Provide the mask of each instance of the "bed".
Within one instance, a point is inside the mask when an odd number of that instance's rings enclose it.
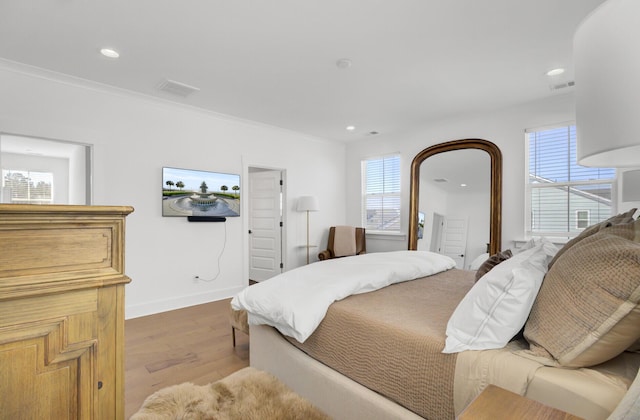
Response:
[[[559,252],[549,242],[542,241],[497,264],[477,281],[475,271],[458,270],[438,259],[439,267],[426,275],[404,259],[393,265],[394,257],[428,259],[432,256],[416,251],[352,257],[325,267],[319,263],[289,272],[289,283],[276,278],[268,288],[275,290],[272,295],[257,297],[255,302],[246,295],[252,286],[233,299],[236,309],[248,309],[251,333],[250,365],[270,372],[335,418],[404,418],[452,419],[490,383],[587,419],[606,419],[621,401],[639,371],[640,355],[633,351],[640,336],[638,310],[640,268],[640,223],[627,218],[597,226]],[[316,301],[330,301],[319,320],[279,306],[276,315],[269,319],[255,308],[256,301],[262,306],[272,299],[279,305],[314,306]],[[384,280],[357,290],[342,284],[346,277],[361,280],[372,275],[361,267],[372,265],[377,274],[388,264],[396,268]],[[575,331],[576,316],[608,313],[606,322],[591,321],[589,331]],[[282,287],[310,291],[314,304],[289,295]],[[324,295],[324,281],[340,284],[339,298]],[[618,299],[611,302],[593,290],[602,290],[603,277],[609,288],[604,292]],[[567,294],[577,311],[571,311],[557,296]],[[305,317],[313,320],[311,327],[294,325]],[[555,342],[568,336],[573,344]],[[585,306],[575,305],[577,297],[585,302]],[[355,273],[349,272],[349,264],[355,264]],[[318,280],[313,271],[323,272]],[[620,286],[610,286],[621,278]],[[593,260],[602,261],[601,268]]]

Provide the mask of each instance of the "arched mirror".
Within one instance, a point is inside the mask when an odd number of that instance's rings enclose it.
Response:
[[[409,226],[409,238],[408,249],[413,250],[421,249],[431,250],[442,243],[440,230],[431,226],[439,226],[441,221],[449,220],[450,233],[458,228],[464,230],[465,246],[468,231],[473,232],[471,247],[494,255],[501,250],[501,219],[502,157],[499,148],[490,141],[479,139],[465,139],[442,143],[426,148],[416,155],[411,166]],[[447,218],[447,213],[461,216]],[[469,266],[470,258],[465,261],[464,268]],[[469,220],[473,223],[473,229],[469,230]],[[460,237],[459,232],[455,232],[452,237]]]

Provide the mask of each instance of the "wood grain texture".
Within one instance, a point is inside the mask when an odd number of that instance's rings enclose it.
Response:
[[[131,280],[124,274],[124,236],[125,218],[133,209],[129,207],[36,205],[0,205],[0,419],[124,419],[124,285]]]
[[[581,420],[581,418],[548,406],[493,385],[488,385],[478,397],[462,412],[458,418],[460,420],[485,420],[508,419],[531,420]]]
[[[185,382],[191,382],[197,385],[204,385],[213,382],[249,365],[249,336],[240,332],[236,332],[236,348],[232,346],[231,328],[228,317],[230,299],[223,300],[125,321],[125,417],[128,418],[139,409],[145,398],[161,388]]]

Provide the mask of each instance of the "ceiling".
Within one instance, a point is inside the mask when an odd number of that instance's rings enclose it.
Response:
[[[324,138],[344,141],[357,140],[377,134],[391,135],[412,130],[439,119],[507,106],[568,91],[573,88],[551,90],[550,85],[564,84],[573,79],[572,36],[579,22],[604,0],[208,0],[33,0],[3,0],[0,4],[0,58],[245,119],[252,120]],[[159,84],[168,79],[199,88],[186,98],[158,90]],[[120,52],[120,59],[109,59],[98,54],[101,47],[111,47]],[[545,72],[556,67],[566,67],[565,74],[551,78]],[[350,59],[351,66],[343,69],[336,65],[340,59]],[[356,126],[352,132],[344,129],[349,125]]]
[[[479,194],[483,193],[489,196],[491,189],[491,158],[487,152],[479,149],[464,149],[450,151],[433,155],[424,160],[420,167],[420,177],[421,187],[428,184],[448,194]]]

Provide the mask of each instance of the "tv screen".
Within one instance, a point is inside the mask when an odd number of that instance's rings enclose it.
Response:
[[[184,216],[235,217],[240,216],[240,175],[198,170],[163,167],[162,172],[162,215],[167,217]]]

